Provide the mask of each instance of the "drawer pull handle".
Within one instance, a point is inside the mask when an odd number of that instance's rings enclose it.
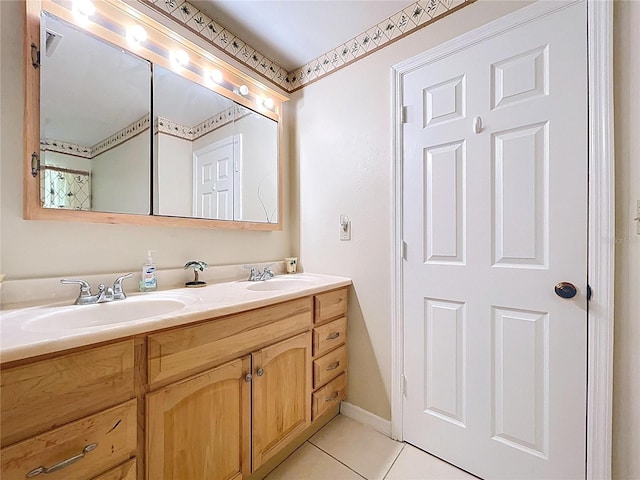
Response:
[[[326,367],[326,371],[329,371],[337,369],[340,365],[340,361],[337,361],[333,363]]]
[[[326,337],[326,340],[332,340],[337,339],[340,335],[340,333],[339,332],[335,332],[333,333],[332,333]]]
[[[32,478],[40,474],[48,474],[53,473],[62,469],[84,458],[86,454],[92,451],[97,448],[98,444],[97,443],[93,443],[84,447],[81,453],[62,461],[55,465],[51,467],[46,467],[42,466],[32,470],[26,474],[26,478]]]
[[[327,402],[331,402],[337,399],[339,395],[339,391],[335,391],[331,396],[327,397],[325,401]]]

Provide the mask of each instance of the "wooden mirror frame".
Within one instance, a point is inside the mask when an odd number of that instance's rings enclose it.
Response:
[[[70,8],[71,2],[57,2],[53,0],[26,0],[24,50],[25,66],[24,154],[23,218],[27,220],[50,220],[121,224],[156,225],[177,227],[210,228],[273,231],[283,230],[283,160],[282,156],[283,128],[281,120],[282,104],[289,98],[258,81],[120,0],[101,0],[95,3],[96,13],[121,26],[140,24],[147,30],[147,42],[162,46],[168,52],[177,47],[188,52],[191,64],[202,69],[217,69],[223,72],[225,83],[236,86],[247,85],[253,99],[270,98],[274,101],[273,109],[260,108],[255,102],[221,85],[210,85],[199,75],[188,69],[183,69],[179,74],[277,122],[278,128],[278,223],[251,222],[163,216],[152,214],[136,214],[42,208],[40,196],[40,82],[39,57],[41,50],[40,27],[41,13],[45,11],[96,36],[165,68],[172,69],[169,59],[143,46],[133,49],[127,44],[126,38],[96,23],[80,24]],[[150,211],[153,207],[153,198],[150,198]]]

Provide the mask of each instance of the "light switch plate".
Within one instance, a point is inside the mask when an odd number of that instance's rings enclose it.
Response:
[[[347,215],[341,213],[340,218],[340,241],[351,241],[351,221]]]

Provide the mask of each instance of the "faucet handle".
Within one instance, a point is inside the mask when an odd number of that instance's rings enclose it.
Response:
[[[80,297],[83,297],[91,295],[91,286],[87,281],[75,279],[61,279],[60,282],[62,284],[75,284],[80,286]]]
[[[249,265],[245,265],[244,268],[250,270],[250,275],[248,281],[256,281],[258,276],[258,271],[255,266]]]
[[[123,280],[133,277],[133,273],[127,273],[129,274],[122,275],[116,278],[114,282],[112,290],[114,299],[125,299],[126,295],[123,289]]]
[[[116,279],[114,282],[114,288],[120,287],[121,289],[123,281],[126,279],[133,277],[133,273],[127,273],[129,274],[122,275],[116,278]]]

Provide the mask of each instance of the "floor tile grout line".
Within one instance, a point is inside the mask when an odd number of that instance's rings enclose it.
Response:
[[[385,474],[383,478],[383,480],[386,480],[390,472],[404,450],[406,445],[404,442],[401,442],[402,447],[401,448],[398,454],[393,461],[389,468]]]
[[[344,466],[357,475],[365,480],[369,480],[368,479],[358,472],[349,466],[320,447],[314,444],[309,440],[307,440],[307,444],[308,443],[314,447],[327,455],[331,458]]]

